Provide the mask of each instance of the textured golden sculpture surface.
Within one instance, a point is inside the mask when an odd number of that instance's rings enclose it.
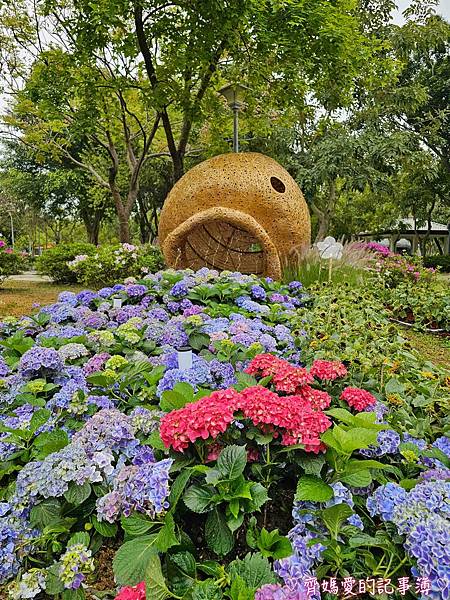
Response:
[[[230,153],[217,156],[201,163],[190,170],[177,182],[167,197],[160,217],[159,238],[167,264],[176,268],[199,268],[205,266],[222,270],[238,271],[280,278],[282,266],[293,248],[310,243],[310,220],[308,208],[298,185],[285,169],[271,158],[258,153]]]

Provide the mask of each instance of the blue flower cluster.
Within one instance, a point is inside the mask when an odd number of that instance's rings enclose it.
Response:
[[[63,362],[59,354],[55,349],[37,346],[34,346],[24,353],[20,360],[19,368],[21,375],[25,378],[35,377],[39,375],[54,375],[63,369]]]
[[[397,454],[401,441],[400,435],[396,431],[387,429],[389,430],[383,430],[378,433],[377,438],[378,446],[369,446],[369,448],[360,450],[360,454],[366,457],[374,458],[383,456],[387,454]]]
[[[416,560],[418,574],[429,579],[431,584],[431,593],[426,597],[436,600],[448,600],[450,596],[450,481],[434,481],[430,480],[418,484],[408,493],[397,484],[389,483],[377,489],[374,495],[367,500],[367,508],[372,516],[379,515],[383,520],[395,523],[400,534],[405,536],[405,548],[409,555]]]
[[[184,382],[188,383],[197,391],[199,387],[211,387],[214,389],[225,389],[236,383],[235,371],[233,367],[230,363],[220,362],[214,359],[209,362],[197,355],[193,355],[192,367],[188,369],[182,370],[178,368],[177,354],[171,353],[162,357],[163,361],[167,368],[157,387],[157,395],[160,397],[164,391],[172,390],[177,382]]]
[[[113,523],[120,515],[129,516],[132,511],[137,511],[148,515],[153,518],[169,507],[167,500],[169,493],[169,470],[173,463],[173,459],[166,459],[156,462],[152,452],[145,448],[136,454],[132,465],[122,467],[115,476],[113,482],[113,490],[97,500],[97,509],[98,519]]]
[[[312,600],[320,599],[320,592],[307,594],[307,590],[304,579],[313,577],[314,568],[317,564],[325,547],[317,541],[318,536],[307,529],[306,525],[300,521],[288,532],[288,537],[292,543],[293,553],[290,557],[275,561],[274,566],[274,570],[282,579],[284,583],[283,590],[288,598],[292,598],[297,597],[291,594],[298,594],[298,597],[308,597]]]
[[[26,520],[17,518],[13,513],[11,504],[4,502],[0,502],[0,585],[4,583],[17,574],[20,568],[22,559],[31,549],[32,538],[37,534],[31,528]]]

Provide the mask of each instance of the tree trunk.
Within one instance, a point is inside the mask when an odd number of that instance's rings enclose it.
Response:
[[[330,223],[330,218],[329,214],[325,211],[319,216],[318,214],[319,226],[318,231],[315,239],[315,243],[316,243],[324,239],[327,235]]]
[[[110,182],[111,192],[113,197],[116,213],[118,218],[119,232],[119,239],[121,243],[130,243],[131,239],[130,233],[129,220],[131,209],[124,205],[122,201],[121,195],[114,182]]]
[[[138,194],[138,206],[137,219],[139,227],[140,233],[140,239],[142,244],[149,243],[151,235],[151,229],[149,221],[147,215],[147,211],[146,204],[143,198]]]
[[[334,179],[330,184],[326,205],[323,210],[319,209],[314,202],[311,205],[313,212],[318,218],[319,226],[315,241],[316,243],[324,239],[328,233],[330,224],[335,211],[336,201],[336,182]]]
[[[101,217],[96,214],[84,219],[84,223],[86,231],[88,243],[93,244],[97,246],[98,244],[99,236],[101,221]]]

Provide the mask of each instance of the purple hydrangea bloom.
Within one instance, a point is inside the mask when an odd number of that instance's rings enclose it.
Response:
[[[186,284],[183,280],[176,282],[171,289],[170,292],[171,295],[177,298],[181,298],[186,296],[188,293],[188,288]]]
[[[272,293],[270,297],[270,301],[274,303],[282,303],[286,301],[288,299],[283,294],[277,293]]]
[[[378,489],[372,498],[368,499],[367,506],[371,515],[379,514],[383,520],[392,521],[397,527],[400,534],[405,536],[405,550],[417,561],[417,574],[428,579],[431,584],[431,592],[427,597],[437,600],[448,600],[450,593],[450,482],[438,481],[425,481],[418,484],[408,493],[397,485],[390,483]]]
[[[20,360],[19,367],[19,371],[23,377],[34,377],[40,374],[47,373],[56,373],[63,369],[63,362],[56,349],[37,346],[34,346],[24,353]]]
[[[421,473],[420,476],[422,480],[435,480],[450,481],[450,469],[446,468],[436,468],[434,469],[430,469]]]
[[[378,488],[373,495],[373,496],[367,499],[367,507],[370,515],[374,516],[379,513],[383,520],[390,521],[392,520],[395,508],[406,500],[407,492],[397,484],[391,482],[383,486]]]
[[[127,294],[130,298],[133,298],[143,296],[147,293],[148,289],[146,285],[140,284],[132,284],[127,286],[125,290]]]
[[[369,448],[360,450],[360,454],[367,457],[380,457],[389,454],[394,454],[398,452],[398,449],[401,442],[400,435],[393,430],[384,430],[379,432],[377,437],[378,447],[369,446]]]
[[[64,386],[70,381],[71,382],[78,385],[80,388],[85,389],[86,383],[86,379],[82,367],[78,366],[71,365],[65,367],[64,371],[54,377],[54,381],[56,384]]]
[[[90,329],[100,329],[106,326],[108,321],[107,316],[103,314],[98,312],[89,311],[83,315],[80,319],[84,326]]]
[[[42,338],[46,338],[57,337],[61,339],[69,339],[82,336],[86,333],[83,327],[76,325],[65,325],[59,326],[51,327],[40,333],[37,337],[38,342]]]
[[[169,493],[169,472],[173,459],[165,459],[156,463],[145,459],[145,455],[139,454],[141,460],[137,459],[140,464],[123,467],[118,473],[114,480],[114,486],[112,491],[97,500],[97,511],[99,520],[105,520],[113,523],[121,514],[128,516],[134,511],[142,512],[153,518],[158,514],[169,507],[167,500]]]
[[[180,308],[180,304],[179,302],[171,301],[167,301],[166,304],[167,309],[170,313],[175,314],[179,312]]]
[[[172,390],[176,383],[181,382],[188,382],[196,391],[199,386],[204,386],[212,383],[212,376],[207,362],[199,357],[198,360],[193,361],[193,365],[190,369],[182,370],[177,368],[167,370],[159,382],[157,389],[157,394],[160,398],[164,391]]]
[[[436,448],[441,451],[448,457],[450,458],[450,437],[444,436],[442,436],[435,440],[435,441],[432,445],[432,447]]]
[[[76,309],[69,304],[65,303],[56,303],[42,308],[39,314],[44,314],[49,316],[50,322],[59,324],[65,321],[74,320],[76,319]]]
[[[101,352],[103,353],[96,354],[89,359],[83,366],[83,371],[86,376],[90,375],[99,371],[101,371],[104,365],[111,355],[106,352]]]
[[[138,406],[129,414],[133,428],[137,431],[145,435],[148,435],[159,428],[160,419],[165,413],[161,411],[147,409],[147,408]]]
[[[91,417],[84,427],[73,436],[73,442],[79,442],[89,452],[97,452],[105,450],[120,451],[131,456],[139,443],[134,434],[134,429],[131,422],[131,418],[116,409],[103,409]]]
[[[427,447],[427,443],[425,439],[416,438],[407,433],[404,433],[402,437],[403,437],[402,441],[403,443],[407,443],[414,444],[417,448],[419,450],[423,450]]]
[[[0,377],[4,377],[10,373],[10,370],[8,366],[2,356],[0,356]]]
[[[134,317],[140,317],[143,312],[143,307],[139,305],[128,305],[116,310],[115,319],[120,324],[126,323],[130,319]]]
[[[240,296],[235,300],[235,304],[240,308],[248,312],[253,313],[262,314],[266,314],[270,312],[270,310],[268,306],[260,304],[252,300],[247,296]]]
[[[164,323],[168,321],[171,318],[165,309],[157,307],[152,309],[148,311],[147,316],[148,319],[155,319]]]
[[[183,323],[171,320],[164,329],[161,339],[161,344],[164,345],[172,346],[173,348],[177,348],[188,345],[188,336],[183,327]]]
[[[15,495],[12,502],[17,506],[30,507],[40,498],[60,497],[67,491],[71,482],[81,485],[87,482],[94,483],[103,481],[105,475],[109,475],[113,471],[112,462],[114,457],[109,449],[99,452],[87,450],[82,443],[76,443],[72,441],[68,446],[57,452],[50,454],[42,461],[34,461],[27,463],[17,476]]]
[[[64,303],[69,305],[73,307],[77,306],[78,303],[77,296],[74,292],[66,291],[64,291],[59,294],[57,299],[58,303]]]
[[[209,363],[210,372],[213,378],[215,383],[215,387],[222,389],[226,389],[236,384],[237,380],[233,366],[231,363],[224,363],[214,359]]]
[[[98,297],[106,299],[110,297],[114,294],[114,291],[112,287],[104,287],[98,291]]]
[[[253,299],[263,301],[266,299],[266,292],[264,288],[262,286],[258,285],[253,285],[251,288],[251,295]]]
[[[21,541],[22,524],[18,522],[14,524],[8,518],[0,518],[0,585],[4,584],[18,573],[21,563],[18,553],[20,547]]]
[[[289,290],[293,292],[298,292],[298,291],[303,289],[303,286],[301,282],[297,281],[291,281],[288,285]]]
[[[374,412],[376,416],[376,420],[375,422],[380,424],[385,423],[384,417],[389,411],[387,406],[381,402],[377,401],[376,403],[369,406],[365,408],[363,412]]]
[[[115,404],[113,400],[107,396],[103,395],[90,395],[86,397],[87,404],[98,406],[99,409],[110,409],[115,408]]]
[[[90,290],[83,290],[77,294],[76,298],[79,304],[83,305],[84,306],[89,306],[94,300],[98,298],[98,294]]]
[[[135,456],[133,457],[132,464],[137,466],[141,466],[148,463],[154,463],[156,462],[153,450],[148,446],[140,446],[136,452]]]
[[[291,531],[287,534],[293,546],[293,554],[289,557],[274,562],[274,570],[283,580],[287,589],[295,593],[300,594],[306,594],[305,578],[312,578],[315,565],[319,562],[322,553],[326,548],[317,541],[318,537],[307,529],[304,523],[297,523]],[[311,593],[308,597],[312,600],[320,598],[320,593]],[[296,597],[305,597],[304,595]]]
[[[203,313],[205,309],[204,307],[197,305],[191,304],[191,306],[183,309],[183,316],[186,317],[192,316],[194,315]]]

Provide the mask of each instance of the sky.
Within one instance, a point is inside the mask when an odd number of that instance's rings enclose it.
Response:
[[[400,25],[404,23],[404,19],[401,13],[411,4],[410,0],[395,0],[398,8],[393,14],[393,21]],[[436,12],[444,17],[450,21],[450,0],[440,0],[439,4],[436,8]]]

